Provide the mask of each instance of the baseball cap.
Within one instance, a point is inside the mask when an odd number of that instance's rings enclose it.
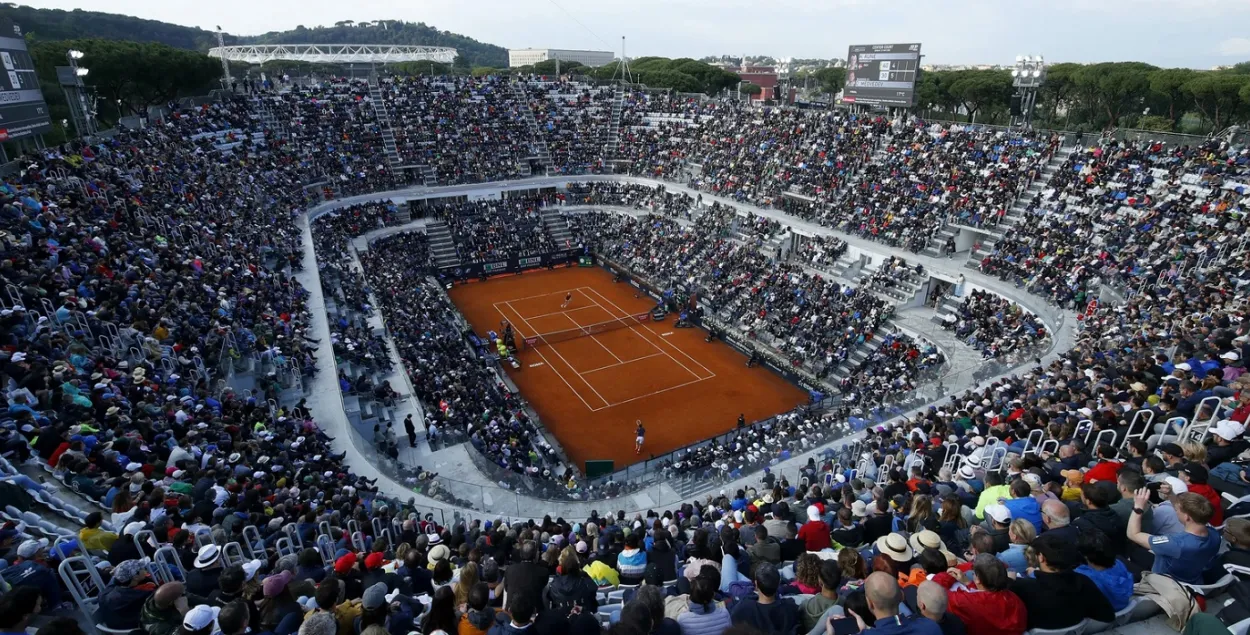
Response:
[[[386,603],[387,587],[384,582],[378,582],[365,590],[362,599],[362,605],[364,609],[371,610],[379,608]]]
[[[1176,477],[1168,476],[1164,480],[1171,488],[1173,495],[1188,493],[1188,486],[1180,479]]]
[[[1001,504],[993,504],[985,506],[984,510],[985,516],[991,518],[999,523],[1008,523],[1011,519],[1011,512],[1007,507]]]
[[[1181,471],[1188,476],[1190,484],[1207,484],[1209,477],[1209,470],[1203,465],[1195,462],[1190,462]]]
[[[385,563],[384,555],[379,552],[374,552],[366,556],[364,563],[366,569],[376,569],[382,567]]]
[[[1159,446],[1159,450],[1164,453],[1177,457],[1183,457],[1183,451],[1179,445],[1175,443],[1169,442],[1170,443],[1165,443]]]
[[[1232,441],[1244,433],[1244,428],[1237,422],[1230,420],[1222,420],[1210,429],[1211,433],[1227,441]]]
[[[183,617],[182,623],[184,628],[193,631],[199,631],[215,623],[220,611],[220,607],[214,607],[206,604],[202,604],[191,608]]]
[[[41,551],[46,549],[50,543],[47,539],[29,539],[21,543],[17,549],[17,556],[24,558],[33,558]]]

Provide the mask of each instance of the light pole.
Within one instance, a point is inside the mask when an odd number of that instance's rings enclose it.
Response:
[[[1041,55],[1032,56],[1028,55],[1016,56],[1014,68],[1011,72],[1013,85],[1016,89],[1016,94],[1013,98],[1012,109],[1012,123],[1026,129],[1030,129],[1032,125],[1033,114],[1038,92],[1045,80],[1046,72],[1044,60]]]
[[[83,59],[85,54],[77,49],[69,49],[66,54],[69,65],[70,76],[61,80],[62,87],[67,89],[67,100],[76,131],[79,136],[90,136],[96,134],[95,113],[87,98],[87,89],[82,79],[89,74],[89,69],[78,65],[79,61]]]

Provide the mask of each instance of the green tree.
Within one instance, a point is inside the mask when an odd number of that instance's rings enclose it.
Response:
[[[833,95],[841,91],[845,83],[847,72],[845,68],[826,67],[815,71],[812,75],[813,79],[819,82],[821,92]]]
[[[1141,110],[1150,88],[1149,74],[1157,68],[1150,65],[1138,62],[1123,62],[1087,65],[1077,72],[1074,79],[1077,86],[1090,101],[1087,106],[1097,109],[1106,119],[1106,125],[1110,127],[1118,126],[1121,117],[1126,114]]]
[[[1166,116],[1149,115],[1143,116],[1137,120],[1137,127],[1144,130],[1166,132],[1170,132],[1174,130],[1174,122],[1171,118]]]
[[[55,67],[66,64],[66,53],[70,48],[84,52],[80,65],[90,71],[83,82],[94,89],[98,98],[99,119],[108,124],[114,123],[120,116],[145,114],[149,106],[160,105],[180,97],[206,94],[210,90],[218,87],[221,74],[220,62],[201,53],[172,47],[163,44],[94,39],[38,43],[31,51],[40,78],[49,82],[56,82]]]
[[[740,89],[741,93],[752,96],[759,96],[762,92],[762,87],[750,82],[742,82]]]
[[[1192,97],[1183,87],[1198,74],[1194,70],[1182,68],[1158,69],[1148,74],[1150,89],[1164,103],[1167,110],[1167,118],[1171,120],[1173,127],[1178,123],[1185,113],[1192,105]]]
[[[966,112],[970,121],[975,121],[977,113],[985,111],[1000,110],[1008,104],[1012,90],[1011,72],[1004,70],[969,70],[967,71],[958,71],[948,89],[951,96],[957,99]]]
[[[1060,63],[1047,67],[1046,79],[1038,93],[1039,103],[1038,107],[1049,126],[1055,126],[1057,114],[1061,108],[1070,113],[1074,106],[1071,102],[1076,89],[1074,77],[1083,65],[1072,63]]]
[[[1215,129],[1222,129],[1233,118],[1240,107],[1244,104],[1241,95],[1243,88],[1250,84],[1250,75],[1207,72],[1201,73],[1185,85],[1184,89],[1192,96],[1194,103],[1205,119],[1212,122]]]
[[[507,74],[508,69],[499,69],[491,67],[473,67],[469,73],[474,77],[483,77]]]
[[[472,67],[469,59],[465,55],[458,53],[455,57],[452,64],[452,73],[458,75],[468,75],[470,72]]]

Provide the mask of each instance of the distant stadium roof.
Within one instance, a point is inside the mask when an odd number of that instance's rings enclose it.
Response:
[[[315,63],[389,63],[423,61],[452,63],[457,53],[456,49],[448,47],[409,45],[301,44],[279,44],[275,45],[240,45],[210,48],[209,57],[222,58],[231,61],[260,64],[275,60],[285,60]]]

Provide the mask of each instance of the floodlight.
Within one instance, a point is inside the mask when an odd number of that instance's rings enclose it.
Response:
[[[77,50],[72,49],[68,51],[68,55],[75,60],[81,59],[84,57],[84,53]]]
[[[75,69],[77,77],[84,77],[88,75],[89,69],[80,67]]]
[[[1018,77],[1020,73],[1019,69],[1013,69],[1011,72],[1012,77]]]
[[[1040,78],[1041,74],[1041,70],[1037,69],[1033,70],[1032,75],[1035,78]]]
[[[1018,56],[1020,55],[1016,56],[1015,61],[1018,63],[1025,61],[1025,57],[1023,56]]]

